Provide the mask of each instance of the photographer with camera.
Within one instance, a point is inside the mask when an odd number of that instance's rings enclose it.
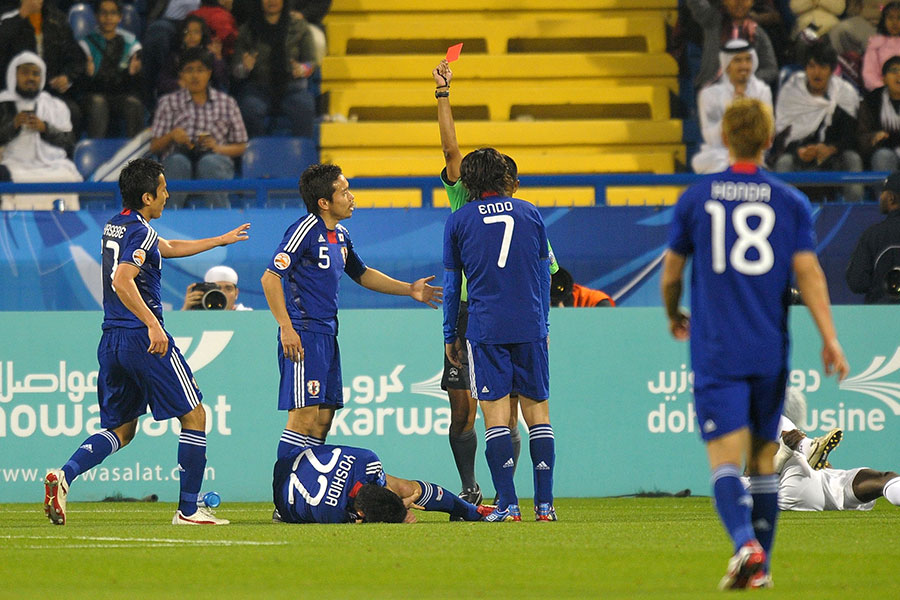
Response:
[[[253,309],[236,302],[239,293],[237,273],[231,267],[221,265],[209,268],[204,277],[204,282],[192,284],[188,286],[182,310],[251,310]]]
[[[558,271],[551,276],[550,305],[554,307],[612,307],[616,305],[614,299],[603,291],[589,288],[575,283],[571,274],[561,266]]]
[[[865,294],[864,302],[868,304],[889,303],[900,303],[900,171],[895,171],[884,181],[884,189],[880,195],[879,202],[881,212],[887,216],[883,221],[870,227],[863,232],[853,253],[847,269],[846,278],[849,287],[854,293]]]

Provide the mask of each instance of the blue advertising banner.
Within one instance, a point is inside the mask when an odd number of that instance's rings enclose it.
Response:
[[[698,494],[708,494],[708,473],[694,413],[687,345],[671,340],[660,308],[628,308],[603,310],[555,309],[551,312],[551,417],[557,441],[556,495],[561,496],[605,496],[657,490],[674,492],[688,487]],[[387,472],[401,477],[429,479],[455,489],[459,483],[448,444],[449,404],[439,385],[442,364],[441,317],[439,310],[342,310],[340,339],[346,408],[338,412],[328,441],[372,448],[380,455]],[[47,469],[61,466],[86,437],[99,429],[96,388],[100,312],[0,312],[0,328],[4,342],[0,350],[0,502],[38,502],[42,493],[40,482]],[[169,313],[165,323],[194,371],[207,411],[208,463],[204,490],[218,490],[226,501],[264,501],[270,497],[272,464],[286,415],[276,410],[277,371],[275,325],[269,311]],[[845,439],[831,458],[835,466],[899,469],[900,441],[900,325],[891,307],[836,307],[836,323],[851,365],[851,376],[840,385],[821,371],[819,338],[805,308],[791,309],[794,340],[790,385],[804,393],[809,406],[805,428],[814,436],[837,426],[845,430]],[[97,500],[116,494],[138,498],[155,493],[168,502],[177,498],[177,420],[156,422],[146,415],[133,442],[72,484],[71,500]],[[523,498],[533,492],[526,429],[520,424],[524,444],[516,483]],[[479,439],[478,478],[485,490],[492,486],[483,455],[483,421],[476,422]]]
[[[100,211],[55,212],[0,212],[0,310],[93,310],[101,308],[99,249],[102,228],[111,215]],[[659,306],[659,269],[673,207],[596,207],[541,209],[557,259],[579,283],[608,292],[622,307]],[[240,302],[255,309],[267,308],[259,280],[285,230],[306,211],[294,209],[253,209],[244,211],[170,210],[152,224],[165,239],[193,239],[217,235],[246,222],[251,222],[250,240],[190,257],[164,261],[162,300],[167,309],[182,307],[187,286],[201,280],[208,267],[226,263],[239,273]],[[392,276],[409,281],[430,275],[442,276],[442,239],[447,210],[422,208],[416,209],[358,209],[345,224],[358,252],[366,263]],[[843,276],[856,241],[865,228],[881,219],[877,205],[818,205],[814,208],[819,256],[826,273],[833,303],[861,303],[863,297],[850,293]],[[340,290],[342,308],[410,308],[409,299],[370,293],[345,277]]]

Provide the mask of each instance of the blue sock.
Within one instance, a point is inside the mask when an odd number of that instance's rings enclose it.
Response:
[[[777,497],[779,477],[776,473],[769,475],[763,475],[751,476],[749,490],[753,500],[753,504],[751,520],[757,539],[767,554],[766,570],[768,571],[768,565],[771,555],[779,510],[778,509]]]
[[[553,471],[555,463],[555,440],[551,424],[540,424],[529,428],[530,446],[530,451],[534,472],[534,504],[546,503],[553,504]]]
[[[498,507],[502,510],[511,504],[518,504],[518,499],[516,494],[513,476],[515,463],[513,456],[513,448],[510,436],[509,426],[496,426],[487,429],[485,434],[486,446],[485,455],[490,469],[495,490],[498,495]]]
[[[712,480],[715,504],[721,520],[733,541],[736,551],[747,542],[755,538],[753,528],[751,524],[751,509],[752,499],[745,489],[740,479],[741,472],[737,465],[725,463],[719,466],[712,474]]]
[[[292,449],[297,448],[304,448],[310,445],[307,439],[307,436],[287,429],[285,429],[282,434],[278,445],[277,454],[277,459],[281,459],[289,455]]]
[[[467,521],[476,521],[481,520],[481,516],[478,512],[476,507],[436,484],[416,480],[422,491],[421,496],[414,502],[428,511],[437,511],[449,513],[451,517],[463,519]]]
[[[62,468],[66,477],[66,481],[70,484],[81,474],[89,470],[100,463],[120,448],[120,441],[116,434],[109,430],[104,430],[87,438],[66,463]]]
[[[178,462],[180,473],[180,496],[179,509],[185,517],[196,513],[198,497],[201,487],[206,464],[206,439],[204,431],[191,430],[183,429],[179,437],[178,454]]]

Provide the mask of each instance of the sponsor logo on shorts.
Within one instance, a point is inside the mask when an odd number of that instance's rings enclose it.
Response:
[[[318,396],[320,392],[320,382],[317,380],[309,380],[306,385],[308,394],[313,397]]]
[[[285,270],[290,266],[291,262],[290,256],[287,254],[282,252],[277,254],[274,259],[274,265],[280,270]]]
[[[139,266],[143,265],[146,259],[146,254],[145,250],[139,248],[134,251],[132,256],[134,263]]]
[[[481,393],[489,393],[489,388],[488,390],[487,386],[483,386],[481,390]]]
[[[716,423],[711,419],[707,419],[703,425],[703,432],[708,433],[714,432],[717,428]]]

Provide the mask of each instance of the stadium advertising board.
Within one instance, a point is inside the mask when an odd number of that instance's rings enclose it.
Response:
[[[608,310],[554,309],[551,313],[551,416],[557,440],[556,494],[560,496],[596,496],[690,489],[697,494],[708,494],[708,476],[694,415],[687,345],[670,340],[661,309],[629,308]],[[457,488],[458,480],[446,438],[450,420],[449,404],[439,385],[442,349],[439,310],[389,310],[342,311],[339,338],[343,363],[345,408],[338,412],[328,441],[371,448],[379,454],[388,472],[399,476],[423,478]],[[0,313],[0,327],[5,341],[0,354],[0,502],[38,501],[42,491],[39,482],[48,468],[61,466],[82,440],[99,429],[96,388],[100,312]],[[268,500],[274,454],[286,417],[275,409],[277,380],[275,325],[269,312],[169,312],[166,324],[194,371],[207,407],[208,465],[203,489],[220,491],[225,501]],[[846,435],[832,462],[841,467],[899,468],[893,458],[900,455],[900,329],[890,307],[837,307],[834,314],[851,366],[851,376],[840,386],[821,371],[819,338],[805,309],[793,309],[794,346],[789,383],[807,395],[810,436],[841,426]],[[135,441],[73,484],[72,500],[98,500],[117,494],[137,498],[155,494],[168,501],[177,495],[177,420],[159,423],[143,416]],[[516,482],[522,497],[530,496],[532,488],[527,432],[522,426],[523,447]],[[483,457],[483,422],[478,418],[479,452],[477,471],[482,487],[490,488],[490,475]]]

